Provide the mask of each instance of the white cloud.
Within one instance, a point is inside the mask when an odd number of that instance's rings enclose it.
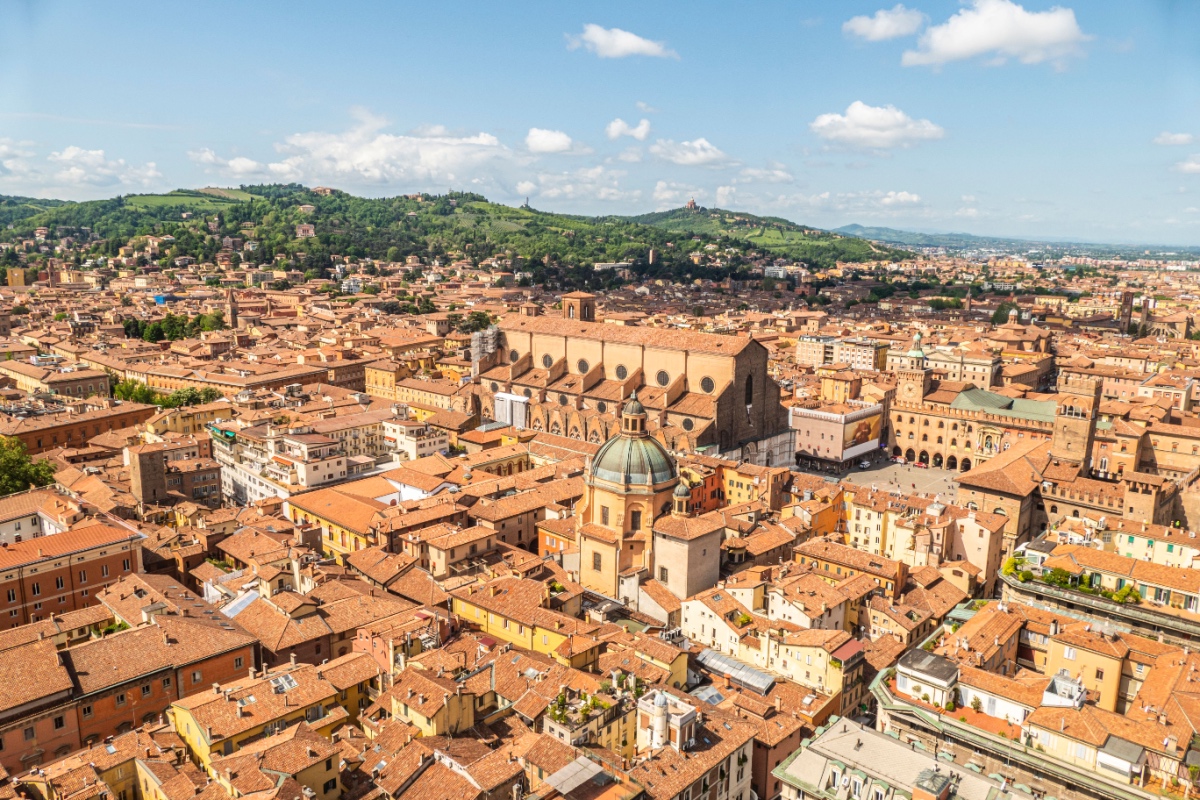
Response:
[[[636,107],[644,113],[656,113],[658,109],[643,101],[636,101]]]
[[[906,51],[901,58],[904,66],[930,65],[936,66],[955,61],[990,55],[989,63],[1001,64],[1011,57],[1025,64],[1051,62],[1061,67],[1068,57],[1081,55],[1083,43],[1091,38],[1080,29],[1072,9],[1057,6],[1042,12],[1031,12],[1010,0],[973,0],[969,7],[963,8],[945,22],[927,29],[918,40],[917,49]]]
[[[11,139],[0,137],[0,178],[8,178],[13,179],[30,174],[35,170],[31,160],[35,154],[32,150],[27,149],[25,143],[15,141]]]
[[[523,180],[516,185],[517,194],[530,195],[556,200],[597,199],[604,201],[631,201],[640,199],[642,193],[638,190],[623,190],[618,180],[626,174],[622,171],[612,170],[598,165],[560,173],[544,173],[537,175],[535,179]]]
[[[889,191],[880,196],[878,202],[884,206],[891,206],[912,205],[920,203],[921,199],[919,195],[905,191]]]
[[[189,152],[193,160],[223,175],[241,177],[257,174],[284,181],[341,182],[351,185],[376,184],[400,184],[407,188],[444,188],[454,182],[473,186],[498,185],[503,176],[496,174],[518,162],[518,156],[494,136],[484,132],[454,136],[441,126],[421,127],[419,135],[386,133],[387,121],[361,109],[354,109],[354,125],[342,132],[313,131],[292,134],[276,145],[279,157],[267,163],[241,157],[226,159],[207,148]]]
[[[188,157],[196,163],[209,167],[215,168],[220,174],[233,178],[245,178],[271,176],[272,171],[268,165],[243,156],[238,156],[227,160],[209,148],[202,148],[195,151],[188,151]]]
[[[794,181],[794,177],[783,164],[773,163],[766,168],[743,168],[734,180],[735,183],[753,183],[757,182],[768,183],[790,183]]]
[[[757,203],[768,208],[789,209],[802,213],[821,214],[855,215],[864,218],[887,218],[924,216],[920,195],[906,191],[891,191],[871,190],[856,192],[834,193],[827,191],[815,194],[793,193],[774,196]]]
[[[846,110],[845,114],[829,113],[818,116],[810,125],[812,131],[825,140],[852,147],[879,149],[908,146],[920,141],[939,139],[943,137],[944,131],[941,127],[926,119],[916,120],[894,106],[874,107],[856,100]]]
[[[706,192],[701,188],[679,183],[660,180],[656,183],[653,193],[653,199],[657,202],[659,210],[683,205],[689,199],[697,199],[700,203],[706,196]]]
[[[976,201],[976,197],[973,195],[965,194],[961,196],[961,201],[965,203],[973,203]]]
[[[907,8],[899,3],[891,9],[880,9],[872,16],[855,16],[842,25],[843,33],[855,36],[873,42],[908,36],[918,31],[924,22],[925,16],[919,11]]]
[[[96,187],[121,185],[146,188],[163,177],[153,161],[140,165],[130,165],[122,159],[108,160],[103,149],[89,150],[72,145],[49,155],[47,160],[53,165],[52,181],[61,186],[81,187],[86,186]]]
[[[648,119],[641,119],[639,123],[635,126],[631,126],[627,122],[620,118],[616,118],[607,125],[605,131],[607,136],[610,140],[614,140],[622,136],[629,136],[639,141],[644,141],[650,133],[651,125]]]
[[[596,24],[585,24],[581,35],[567,35],[568,49],[574,50],[581,47],[603,58],[623,58],[631,56],[645,56],[663,58],[678,58],[678,54],[661,42],[650,40],[619,28],[605,28]]]
[[[530,128],[525,140],[526,146],[530,152],[542,154],[547,153],[561,153],[570,151],[574,145],[570,136],[562,131],[534,128]]]
[[[1179,172],[1187,174],[1200,174],[1200,155],[1193,155],[1186,160],[1176,163],[1174,169]]]
[[[1195,138],[1191,133],[1173,133],[1164,131],[1154,138],[1153,143],[1157,145],[1166,146],[1174,146],[1189,145],[1193,143]]]
[[[973,219],[979,217],[980,213],[978,209],[973,207],[963,207],[955,211],[954,214],[957,217]]]
[[[691,141],[676,142],[672,140],[659,140],[650,147],[650,152],[660,158],[675,164],[685,166],[705,166],[718,165],[728,161],[728,156],[718,148],[702,137]]]
[[[636,163],[642,161],[643,154],[641,149],[636,146],[629,146],[615,157],[619,161],[629,163]]]
[[[737,187],[729,185],[722,185],[717,188],[715,196],[716,203],[718,207],[729,208],[736,202]]]

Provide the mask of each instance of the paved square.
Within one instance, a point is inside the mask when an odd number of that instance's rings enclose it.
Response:
[[[823,471],[801,467],[793,470],[829,479],[835,478],[884,491],[898,490],[907,493],[914,492],[939,496],[942,501],[953,501],[957,491],[956,479],[958,473],[952,471],[891,463],[880,456],[878,462],[865,469],[860,469],[857,465],[840,475],[832,475]]]

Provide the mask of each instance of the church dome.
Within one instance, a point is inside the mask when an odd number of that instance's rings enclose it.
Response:
[[[670,481],[676,477],[672,458],[658,441],[647,436],[631,436],[621,433],[608,440],[595,455],[592,462],[592,476],[597,479],[624,485],[636,484],[655,485]]]
[[[691,498],[691,489],[685,482],[681,480],[676,487],[673,493],[674,496],[678,498]]]
[[[674,462],[663,446],[648,435],[646,424],[648,414],[634,392],[622,411],[622,430],[602,445],[593,458],[591,474],[594,478],[622,485],[657,485],[674,479],[676,475]]]

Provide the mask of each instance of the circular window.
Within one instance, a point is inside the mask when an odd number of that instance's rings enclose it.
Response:
[[[590,365],[587,360],[580,359],[577,364],[578,371],[582,374],[586,374],[589,370]]]
[[[628,376],[628,372],[627,368],[623,365],[617,365],[615,373],[618,380],[625,380]]]
[[[568,404],[568,397],[564,394],[560,394],[558,398],[559,403],[564,406]]]
[[[712,378],[706,376],[701,379],[700,386],[703,392],[711,394],[715,388],[715,384]]]
[[[509,356],[510,362],[516,362],[519,357],[519,353],[515,349],[510,351]]]
[[[608,404],[604,401],[599,401],[596,406],[597,410],[601,413],[606,413],[608,409]]]
[[[524,388],[526,389],[523,389],[523,395],[527,398],[531,398],[532,394],[532,390],[528,388]]]
[[[490,386],[493,392],[497,392],[499,388],[498,383],[494,382],[492,382]]]
[[[670,382],[670,375],[664,370],[659,370],[656,376],[657,384],[661,387],[667,387]]]
[[[549,354],[545,354],[542,359],[543,366],[546,368],[550,368],[554,362],[553,357]]]
[[[682,423],[682,426],[684,430],[689,432],[693,430],[695,426],[694,420],[690,418],[685,418]]]

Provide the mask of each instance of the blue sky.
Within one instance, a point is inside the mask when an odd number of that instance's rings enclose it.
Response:
[[[371,196],[470,188],[498,201],[578,213],[636,213],[696,202],[781,216],[825,228],[851,223],[1003,235],[1076,237],[1099,241],[1200,244],[1200,4],[1189,2],[993,0],[876,2],[644,3],[81,3],[0,1],[0,193],[87,199],[148,190],[293,180]]]

